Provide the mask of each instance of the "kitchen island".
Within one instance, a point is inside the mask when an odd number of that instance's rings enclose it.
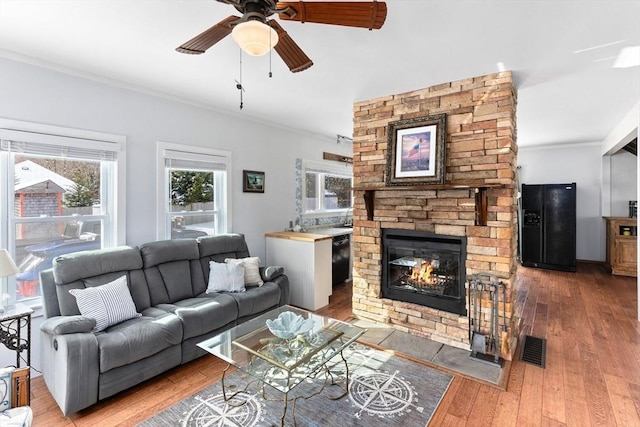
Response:
[[[299,307],[309,310],[316,310],[329,304],[329,297],[332,293],[332,235],[326,234],[304,232],[283,231],[283,232],[266,233],[266,265],[283,265],[290,282],[290,304]]]

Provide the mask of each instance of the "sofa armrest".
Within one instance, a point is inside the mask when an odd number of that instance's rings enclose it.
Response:
[[[274,280],[270,280],[275,283],[279,286],[281,291],[280,296],[279,306],[288,305],[290,301],[290,289],[288,276],[286,274],[282,274],[272,279]]]
[[[47,332],[56,330],[56,322],[45,323],[56,318],[51,318],[42,323],[40,335],[40,355],[43,376],[48,388],[64,415],[79,411],[98,402],[99,357],[99,351],[97,339],[94,333],[77,333],[55,334]],[[62,330],[84,324],[88,327],[85,321],[67,324],[60,319]]]
[[[96,324],[96,320],[79,315],[72,316],[57,316],[44,320],[40,327],[41,331],[51,335],[61,335],[77,333],[91,333]]]
[[[284,268],[281,266],[268,266],[266,267],[259,267],[260,276],[264,282],[268,282],[273,281],[276,277],[281,276],[284,272]]]

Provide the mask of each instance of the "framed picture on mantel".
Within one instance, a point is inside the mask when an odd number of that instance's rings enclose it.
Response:
[[[446,123],[446,114],[441,114],[432,116],[396,121],[388,124],[388,141],[386,179],[386,185],[415,185],[444,184],[445,178]]]

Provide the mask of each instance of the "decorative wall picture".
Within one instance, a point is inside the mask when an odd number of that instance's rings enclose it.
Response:
[[[386,181],[387,185],[409,185],[444,184],[445,178],[446,123],[446,114],[441,114],[432,116],[396,121],[388,124],[388,143]]]
[[[243,170],[243,192],[264,193],[265,185],[265,172]]]

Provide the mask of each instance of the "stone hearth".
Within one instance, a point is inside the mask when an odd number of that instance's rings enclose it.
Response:
[[[510,71],[442,84],[411,92],[355,103],[354,108],[354,162],[355,196],[353,240],[354,252],[353,275],[353,312],[356,317],[392,325],[396,329],[469,350],[469,324],[467,316],[406,302],[383,298],[381,288],[382,266],[382,229],[419,230],[438,234],[466,237],[466,277],[482,272],[495,273],[506,286],[506,309],[503,310],[502,298],[499,307],[500,324],[507,323],[511,347],[501,355],[510,361],[518,334],[515,319],[515,283],[517,236],[516,171],[516,93]],[[387,127],[390,122],[446,113],[446,133],[445,184],[392,187],[385,185],[387,150]],[[489,300],[482,301],[483,326],[488,329],[490,310]]]

